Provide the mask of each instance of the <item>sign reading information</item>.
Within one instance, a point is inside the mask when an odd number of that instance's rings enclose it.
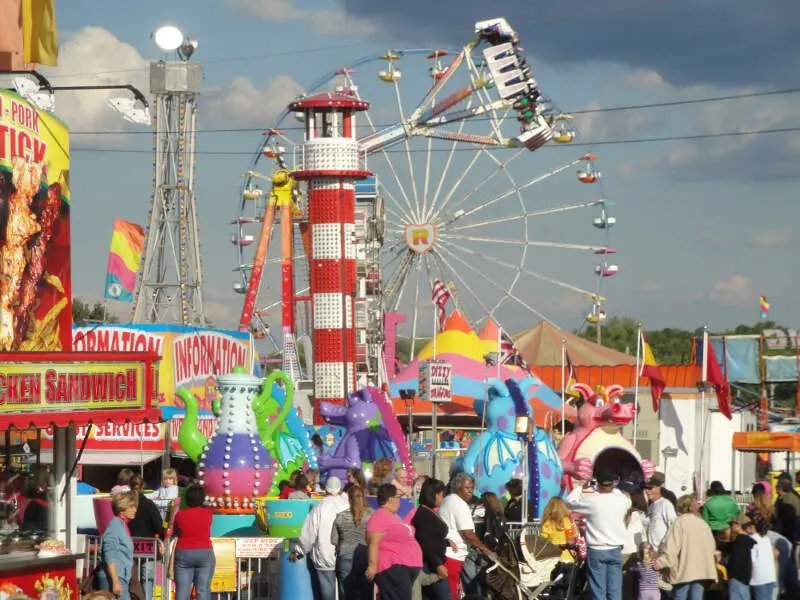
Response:
[[[145,366],[139,362],[108,362],[100,364],[64,362],[36,364],[8,363],[0,365],[0,414],[7,413],[54,411],[83,411],[117,409],[127,410],[145,408],[144,374]]]
[[[419,397],[421,401],[426,401],[440,403],[452,402],[452,365],[444,361],[432,359],[420,363],[419,372]]]

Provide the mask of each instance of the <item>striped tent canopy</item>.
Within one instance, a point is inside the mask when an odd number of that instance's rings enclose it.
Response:
[[[447,416],[475,417],[473,405],[476,398],[482,398],[485,393],[484,380],[488,372],[482,356],[497,350],[496,329],[493,338],[483,340],[474,331],[460,312],[456,311],[448,318],[443,331],[436,338],[436,358],[446,361],[453,365],[453,401],[440,406],[440,415]],[[505,381],[509,379],[521,380],[532,376],[535,382],[527,391],[536,424],[547,428],[560,419],[561,399],[536,376],[516,366],[490,367],[488,375]],[[431,340],[417,355],[388,385],[396,414],[403,416],[407,411],[406,405],[400,397],[400,389],[418,389],[419,363],[433,357],[433,341]],[[432,405],[415,398],[413,409],[415,417],[430,415]],[[566,412],[567,419],[574,419],[576,415],[574,407],[569,407]]]
[[[573,366],[611,366],[635,364],[635,357],[597,344],[569,332],[564,331],[547,322],[543,321],[533,327],[517,334],[512,337],[521,355],[530,366],[560,366],[562,362],[562,340],[566,340],[566,348]]]

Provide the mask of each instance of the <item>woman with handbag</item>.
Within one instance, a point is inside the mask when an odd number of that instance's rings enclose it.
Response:
[[[445,497],[446,486],[442,481],[435,479],[428,479],[423,482],[419,498],[420,507],[415,514],[411,523],[415,531],[414,535],[422,551],[423,561],[423,570],[419,577],[419,582],[422,587],[422,597],[426,600],[453,600],[448,580],[448,572],[445,566],[445,553],[448,546],[448,526],[438,515],[436,511]]]
[[[135,517],[138,504],[136,495],[130,492],[125,492],[112,495],[112,509],[114,517],[109,523],[102,537],[101,548],[101,567],[97,572],[99,588],[111,591],[119,600],[131,600],[130,587],[133,576],[133,542],[128,526],[129,521]]]

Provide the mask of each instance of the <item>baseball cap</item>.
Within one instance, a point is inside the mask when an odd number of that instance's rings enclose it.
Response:
[[[613,485],[615,478],[614,474],[610,471],[604,469],[596,470],[595,477],[598,485],[605,486]]]
[[[664,473],[656,471],[645,483],[645,487],[660,487],[664,485],[665,481],[665,477]]]
[[[326,484],[325,490],[328,494],[335,495],[340,493],[342,489],[342,482],[338,477],[332,476],[327,479]]]

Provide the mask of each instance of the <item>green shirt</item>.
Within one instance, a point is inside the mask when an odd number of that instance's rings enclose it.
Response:
[[[740,511],[739,507],[734,498],[729,495],[716,495],[708,498],[702,508],[701,514],[703,518],[714,532],[730,526],[731,522],[736,519]]]

